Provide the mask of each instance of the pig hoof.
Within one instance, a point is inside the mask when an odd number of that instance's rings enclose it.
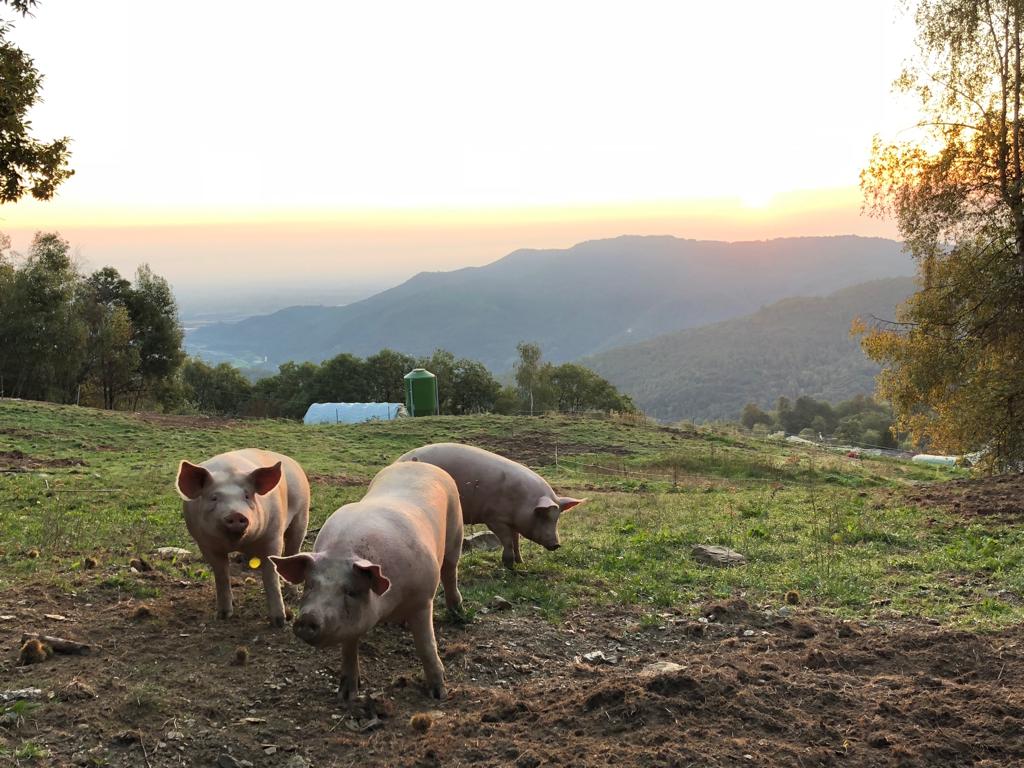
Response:
[[[337,693],[338,699],[344,703],[349,705],[353,703],[358,693],[358,682],[351,684],[347,677],[342,677],[339,681],[339,687]]]
[[[432,698],[442,701],[446,699],[446,689],[443,683],[428,685],[428,695]]]

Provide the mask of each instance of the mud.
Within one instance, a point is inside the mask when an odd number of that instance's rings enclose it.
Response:
[[[26,454],[19,450],[0,451],[0,471],[19,472],[50,468],[61,468],[86,466],[86,461],[79,459],[59,459],[35,457]]]
[[[1019,473],[980,478],[962,479],[940,483],[917,486],[905,495],[906,500],[919,506],[947,508],[966,517],[994,517],[1012,520],[1024,519],[1024,475]]]
[[[459,626],[437,621],[440,649],[448,672],[449,698],[439,703],[424,696],[410,635],[400,627],[378,627],[362,645],[363,698],[350,712],[334,698],[338,652],[314,650],[265,623],[262,589],[249,572],[235,567],[238,614],[228,622],[213,619],[213,585],[162,570],[133,574],[123,565],[109,564],[102,570],[67,577],[62,589],[26,584],[0,594],[0,689],[42,688],[43,701],[19,727],[0,727],[0,755],[29,741],[50,751],[45,765],[212,766],[225,755],[255,766],[688,766],[1004,766],[1024,763],[1024,648],[1018,632],[979,635],[907,621],[884,623],[845,622],[804,611],[768,610],[734,599],[659,614],[661,625],[644,628],[634,610],[587,610],[552,624],[527,604]],[[92,643],[88,656],[57,656],[29,666],[16,666],[22,631],[43,632]],[[159,595],[142,600],[100,585],[115,574]],[[681,666],[653,675],[646,666],[667,661]],[[584,654],[602,651],[605,663],[590,664]],[[241,645],[248,651],[244,663],[237,662]]]

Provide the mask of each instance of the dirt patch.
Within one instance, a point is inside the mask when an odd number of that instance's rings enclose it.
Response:
[[[227,426],[236,423],[236,420],[220,417],[201,415],[185,415],[163,414],[148,412],[136,412],[132,414],[137,420],[147,423],[162,426],[194,428],[203,428]]]
[[[158,571],[139,575],[108,564],[105,571],[72,576],[63,590],[17,586],[0,594],[5,639],[0,642],[0,689],[42,688],[42,703],[19,728],[0,728],[0,748],[12,751],[29,740],[50,751],[45,765],[210,766],[225,754],[257,766],[361,765],[366,766],[660,766],[833,765],[888,766],[1010,765],[1024,762],[1024,646],[1015,630],[983,636],[907,621],[888,623],[843,622],[804,611],[781,617],[736,601],[717,601],[700,634],[686,631],[698,619],[681,616],[659,628],[642,629],[637,612],[622,610],[581,611],[554,625],[525,610],[488,615],[467,626],[436,625],[449,683],[449,698],[440,704],[424,696],[411,637],[401,627],[378,627],[362,644],[363,699],[350,713],[334,699],[339,652],[311,650],[286,631],[268,628],[259,580],[237,569],[237,617],[226,622],[213,619],[213,585]],[[34,666],[16,666],[21,631],[57,634],[91,643],[95,650],[85,657],[55,656]],[[161,593],[145,600],[152,616],[138,621],[139,601],[98,584],[114,572]],[[616,662],[588,664],[583,656],[597,649]],[[640,671],[660,660],[677,663],[654,675]],[[236,662],[240,645],[249,651],[244,665]]]
[[[18,450],[0,451],[0,470],[12,472],[29,471],[48,468],[61,468],[86,466],[86,461],[79,459],[55,459],[29,456]]]
[[[558,457],[588,454],[610,454],[620,456],[632,455],[634,452],[624,447],[592,444],[581,442],[552,442],[550,434],[536,431],[526,431],[521,433],[505,435],[494,434],[466,436],[465,443],[500,454],[515,461],[531,466],[549,466],[555,464],[556,447]]]
[[[369,484],[369,479],[362,477],[358,477],[341,474],[337,475],[315,474],[307,473],[307,477],[311,484],[318,484],[339,487],[348,487],[365,486]]]
[[[961,479],[940,483],[917,486],[905,494],[906,501],[925,507],[938,507],[947,508],[966,517],[995,517],[1018,519],[1024,517],[1024,475],[1019,473],[980,478]]]

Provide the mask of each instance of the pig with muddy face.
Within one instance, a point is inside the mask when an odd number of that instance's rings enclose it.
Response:
[[[310,490],[306,475],[294,460],[284,455],[255,449],[244,449],[221,454],[197,465],[186,461],[180,462],[176,487],[183,500],[183,511],[187,527],[214,574],[218,617],[228,619],[233,612],[228,563],[228,553],[238,551],[249,557],[258,557],[271,623],[279,627],[285,624],[285,612],[279,578],[268,556],[298,553],[306,532],[310,502]]]
[[[304,584],[304,592],[293,630],[298,637],[316,647],[342,645],[342,666],[339,695],[347,702],[356,696],[359,681],[358,640],[380,622],[406,622],[412,633],[417,653],[422,662],[429,695],[444,698],[444,670],[437,651],[433,627],[433,600],[439,581],[443,584],[447,608],[454,613],[461,612],[462,599],[457,586],[457,569],[462,543],[462,522],[458,492],[451,477],[433,465],[408,463],[389,466],[377,474],[361,501],[342,506],[329,517],[318,534],[312,552],[270,559],[288,582]]]
[[[531,469],[497,454],[475,447],[454,443],[437,443],[414,449],[398,458],[396,462],[422,462],[440,467],[453,477],[458,486],[464,524],[483,523],[496,534],[503,546],[502,562],[509,570],[522,561],[518,537],[523,536],[551,551],[561,546],[557,526],[561,513],[586,500],[559,496],[543,478]]]

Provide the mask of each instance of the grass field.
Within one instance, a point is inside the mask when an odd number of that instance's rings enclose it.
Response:
[[[227,421],[115,413],[6,400],[0,406],[0,538],[0,587],[35,581],[73,591],[85,557],[96,557],[103,566],[101,587],[145,593],[153,588],[128,577],[127,560],[166,545],[191,547],[172,482],[179,459],[199,461],[221,451],[244,446],[264,447],[292,455],[307,469],[313,488],[312,529],[339,505],[359,498],[373,474],[407,449],[436,440],[464,441],[502,452],[539,470],[561,492],[590,498],[562,518],[563,548],[552,554],[525,542],[523,572],[512,575],[501,570],[497,552],[469,554],[462,560],[461,575],[470,612],[498,593],[521,607],[554,619],[579,606],[640,606],[654,625],[665,610],[693,607],[710,598],[742,594],[755,604],[780,604],[787,590],[798,590],[804,603],[843,616],[910,615],[963,626],[998,627],[1016,623],[1024,614],[1024,532],[1005,521],[972,521],[935,508],[918,509],[901,498],[908,485],[951,478],[952,471],[881,459],[853,459],[705,430],[673,429],[634,420],[560,417],[442,417],[348,426],[307,426],[285,421]],[[697,543],[724,544],[745,554],[749,564],[724,570],[695,563],[689,551]],[[191,565],[186,576],[205,579],[205,566]]]
[[[888,460],[856,459],[714,431],[664,427],[638,420],[486,417],[422,419],[354,426],[312,427],[281,421],[230,421],[111,412],[0,400],[0,680],[0,765],[117,768],[377,766],[518,766],[879,766],[1020,765],[1024,759],[1024,649],[1018,639],[1023,589],[1020,478],[938,484],[961,473]],[[449,689],[444,703],[427,698],[417,682],[421,671],[407,629],[379,625],[361,641],[362,692],[354,707],[342,707],[335,698],[338,650],[310,648],[287,631],[268,628],[262,587],[242,563],[232,565],[236,613],[228,622],[214,618],[213,586],[205,563],[156,560],[153,549],[168,544],[192,549],[173,485],[177,463],[246,445],[289,453],[305,467],[313,488],[312,530],[338,505],[359,498],[373,474],[410,447],[437,440],[460,440],[495,450],[539,469],[561,492],[590,499],[562,517],[562,548],[552,553],[524,542],[525,567],[505,572],[496,552],[470,552],[459,565],[469,621],[451,621],[439,610],[434,622]],[[22,663],[21,632],[55,635],[90,643],[92,652]],[[747,556],[747,565],[723,569],[697,564],[690,553],[695,543],[726,544]],[[497,594],[512,605],[495,611]]]

